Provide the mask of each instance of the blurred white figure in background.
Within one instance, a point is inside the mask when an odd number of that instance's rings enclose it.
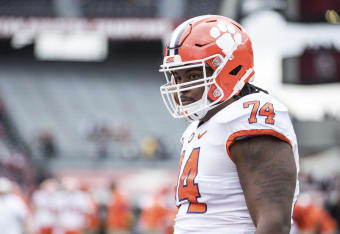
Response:
[[[55,234],[83,234],[88,226],[87,219],[88,216],[93,213],[95,208],[85,193],[80,190],[80,182],[76,178],[72,177],[65,177],[61,179],[61,183],[62,191],[59,192],[56,203],[58,209],[57,226]]]
[[[16,195],[12,193],[12,183],[6,178],[0,176],[0,229],[1,233],[8,234],[19,234],[28,233],[28,227],[27,222],[29,217],[29,213],[28,208],[24,202]]]
[[[54,179],[47,179],[42,182],[38,190],[34,192],[32,199],[32,203],[34,211],[34,225],[35,233],[40,234],[52,234],[55,226],[56,220],[56,213],[57,209],[55,199],[56,201],[56,195],[58,187],[58,181]]]

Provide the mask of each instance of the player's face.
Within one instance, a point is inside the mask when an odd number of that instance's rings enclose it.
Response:
[[[185,84],[186,82],[190,82],[204,78],[203,77],[203,72],[202,68],[188,68],[190,69],[178,70],[173,72],[172,75],[174,76],[176,84]],[[182,104],[183,105],[187,105],[197,101],[201,99],[205,88],[204,86],[196,88],[195,88],[180,92],[180,97]],[[193,84],[183,85],[183,88],[188,88],[194,85],[199,85],[204,83],[204,81],[200,82],[196,82]],[[210,76],[212,72],[209,70],[207,70],[207,76]]]

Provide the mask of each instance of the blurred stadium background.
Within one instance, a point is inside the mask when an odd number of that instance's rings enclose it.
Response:
[[[295,217],[300,230],[312,233],[338,233],[337,224],[340,220],[340,104],[340,27],[339,22],[340,4],[338,0],[105,0],[0,0],[0,176],[11,181],[12,186],[29,208],[27,233],[52,234],[52,226],[55,233],[84,233],[76,231],[86,229],[86,233],[171,233],[171,221],[175,211],[172,192],[176,179],[177,161],[180,149],[179,138],[188,123],[172,119],[163,105],[159,92],[159,86],[164,83],[164,76],[157,72],[162,59],[162,48],[171,31],[185,19],[204,14],[221,14],[241,22],[253,40],[256,76],[254,84],[266,89],[289,107],[298,138],[301,161],[301,201]],[[75,228],[76,224],[57,219],[58,211],[60,216],[84,218],[81,228]],[[84,202],[77,207],[73,201],[75,192],[82,195]],[[69,208],[81,210],[76,214],[66,214]]]

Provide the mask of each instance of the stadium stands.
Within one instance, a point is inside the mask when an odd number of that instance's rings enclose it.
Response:
[[[96,142],[89,140],[87,133],[91,127],[99,122],[114,127],[125,124],[129,126],[134,144],[138,144],[144,137],[149,135],[160,136],[165,139],[166,144],[172,149],[179,147],[178,140],[185,123],[181,121],[172,120],[162,103],[158,88],[163,82],[163,75],[157,72],[158,67],[157,60],[152,58],[142,61],[137,56],[136,61],[115,59],[101,64],[38,62],[22,59],[20,69],[17,69],[18,60],[14,63],[9,61],[1,63],[0,90],[6,102],[15,122],[26,141],[32,143],[40,131],[51,130],[55,136],[62,155],[90,157],[96,153]],[[114,156],[120,153],[112,140],[109,147],[110,155]]]
[[[141,1],[133,0],[128,1],[124,0],[114,0],[116,1],[108,0],[103,0],[99,1],[93,0],[87,0],[82,2],[81,7],[82,12],[85,17],[136,17],[140,18],[149,17],[155,17],[157,13],[157,7],[158,1],[154,0],[139,0]]]
[[[212,0],[208,1],[202,0],[186,0],[185,3],[184,10],[185,8],[184,15],[184,16],[190,18],[198,15],[211,14],[215,14],[219,12],[221,8],[221,6],[223,2],[222,0]]]
[[[36,0],[32,1],[22,0],[1,0],[0,3],[0,16],[26,17],[51,17],[55,16],[54,6],[53,4],[53,0]]]
[[[152,18],[159,17],[159,7],[161,7],[160,1],[154,0],[103,0],[99,1],[93,0],[84,0],[80,1],[75,1],[71,4],[80,9],[76,10],[80,15],[73,15],[91,18]],[[56,9],[64,4],[53,0],[0,0],[0,16],[27,17],[56,17],[60,15],[58,9]],[[181,2],[181,3],[184,10],[182,18],[189,18],[197,15],[208,14],[215,14],[219,12],[223,0],[213,0],[209,1],[199,0],[188,0]]]

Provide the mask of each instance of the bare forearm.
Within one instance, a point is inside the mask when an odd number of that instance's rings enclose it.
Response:
[[[289,218],[289,220],[282,217],[279,212],[275,209],[273,209],[273,210],[262,213],[265,215],[261,215],[257,220],[256,230],[255,234],[268,234],[272,233],[279,234],[289,234],[291,227],[291,223]]]
[[[279,234],[289,234],[290,230],[290,225],[286,226],[288,225],[272,224],[259,224],[256,229],[256,230],[255,234],[274,234],[272,233]]]

